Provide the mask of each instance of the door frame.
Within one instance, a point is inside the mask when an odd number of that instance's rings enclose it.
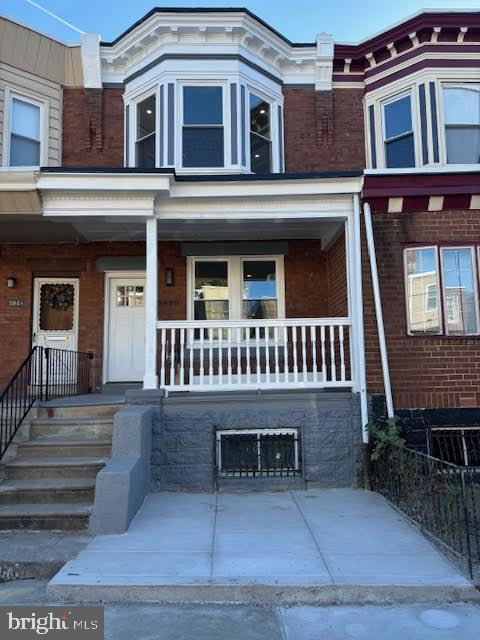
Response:
[[[111,283],[112,279],[121,278],[143,278],[146,282],[146,271],[134,270],[136,271],[105,271],[104,288],[104,325],[103,348],[102,371],[102,383],[107,385],[108,381],[109,342],[110,309],[111,289]]]
[[[37,329],[39,321],[40,311],[40,288],[42,283],[58,283],[73,284],[75,289],[76,299],[74,303],[73,326],[73,331],[76,336],[76,346],[75,351],[79,351],[79,317],[80,295],[80,278],[68,276],[64,277],[60,276],[33,276],[33,298],[32,303],[31,326],[30,341],[31,347],[35,346],[34,341],[34,334],[38,333]],[[40,283],[40,287],[36,285]]]

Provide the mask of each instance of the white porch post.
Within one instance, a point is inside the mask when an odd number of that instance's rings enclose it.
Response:
[[[145,300],[145,321],[146,325],[145,340],[145,368],[143,382],[143,389],[158,389],[157,361],[157,333],[158,299],[158,254],[157,217],[147,218],[146,225],[146,277]]]

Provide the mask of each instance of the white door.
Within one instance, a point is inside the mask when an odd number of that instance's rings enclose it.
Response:
[[[32,340],[34,346],[48,347],[58,349],[76,351],[78,342],[78,317],[79,283],[78,278],[34,278],[34,294]]]
[[[71,383],[76,381],[77,362],[75,354],[65,356],[64,351],[77,351],[78,335],[79,280],[75,278],[34,278],[34,293],[32,339],[32,346],[55,349],[51,353],[48,369],[48,380],[50,385]],[[47,380],[47,361],[45,357],[43,364],[43,380]],[[31,374],[37,377],[41,374],[38,371]]]
[[[109,281],[109,302],[107,342],[108,346],[107,365],[107,382],[126,382],[139,381],[143,380],[145,361],[145,316],[144,297],[145,279],[136,277],[111,277]]]

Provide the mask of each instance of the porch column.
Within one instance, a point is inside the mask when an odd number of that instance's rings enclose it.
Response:
[[[157,217],[147,218],[146,225],[146,276],[145,299],[145,366],[143,384],[144,389],[158,389],[157,362],[157,330],[156,326],[158,313],[158,262],[157,249],[158,245],[157,226]]]

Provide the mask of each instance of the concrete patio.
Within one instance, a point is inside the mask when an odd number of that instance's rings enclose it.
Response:
[[[83,601],[178,602],[255,602],[280,604],[305,603],[447,602],[479,599],[480,593],[413,527],[380,496],[367,491],[338,489],[283,492],[198,494],[162,493],[149,495],[126,534],[97,536],[77,558],[67,563],[48,585],[48,594],[51,599]]]

